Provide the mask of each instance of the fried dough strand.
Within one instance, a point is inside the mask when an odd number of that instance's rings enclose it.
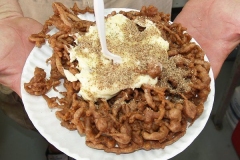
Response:
[[[52,65],[49,80],[46,79],[46,73],[40,68],[35,69],[34,76],[29,83],[24,84],[25,89],[29,94],[38,96],[42,95],[47,102],[50,108],[59,108],[56,112],[56,116],[60,121],[62,126],[70,130],[76,130],[82,135],[86,135],[86,145],[92,148],[99,149],[117,154],[130,153],[142,149],[146,150],[163,148],[175,142],[185,134],[188,126],[188,122],[193,123],[202,113],[204,108],[204,104],[210,91],[209,85],[211,80],[208,74],[210,67],[209,63],[204,61],[204,53],[201,48],[191,41],[192,37],[185,32],[186,28],[182,27],[181,24],[169,23],[170,16],[159,11],[153,6],[143,6],[140,12],[134,11],[127,12],[121,11],[120,13],[132,20],[140,16],[146,17],[155,23],[161,32],[164,39],[168,41],[170,45],[168,52],[169,58],[174,64],[176,68],[182,71],[181,76],[188,82],[184,89],[179,89],[179,83],[175,76],[170,76],[166,77],[166,71],[152,71],[150,66],[149,72],[155,77],[159,77],[159,83],[155,86],[144,84],[141,88],[135,89],[126,89],[121,91],[114,97],[109,100],[100,99],[96,102],[90,101],[86,101],[77,95],[81,87],[81,82],[71,82],[67,81],[64,73],[65,68],[75,75],[78,71],[73,68],[78,65],[77,62],[70,62],[69,58],[68,47],[76,45],[74,41],[75,40],[74,33],[85,34],[93,23],[76,17],[79,13],[83,14],[87,12],[94,13],[93,9],[89,8],[81,9],[75,4],[70,10],[60,3],[53,3],[53,7],[54,15],[46,21],[41,32],[30,36],[29,40],[35,43],[38,48],[47,41],[53,49],[53,55],[46,61]],[[47,93],[53,86],[54,90],[59,83],[61,79],[64,79],[64,86],[67,92],[59,92],[64,98],[52,97],[48,97]],[[51,26],[55,26],[58,30],[54,35],[48,35],[47,32]],[[115,15],[117,12],[113,12],[106,17]],[[165,78],[164,83],[160,82]],[[138,28],[140,30],[145,28]]]
[[[35,95],[37,96],[46,94],[51,88],[52,87],[51,82],[51,81],[46,79],[46,74],[44,70],[40,68],[36,67],[34,72],[34,76],[30,81],[29,83],[25,83],[24,86],[25,90],[30,94]]]

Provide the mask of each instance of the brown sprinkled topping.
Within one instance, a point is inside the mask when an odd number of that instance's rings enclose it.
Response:
[[[189,81],[184,78],[189,74],[187,70],[177,67],[176,63],[180,56],[169,58],[167,53],[168,47],[158,40],[160,39],[163,41],[160,30],[153,24],[149,25],[146,21],[146,17],[141,17],[137,20],[132,20],[125,18],[127,22],[115,25],[120,29],[115,31],[114,33],[106,36],[108,48],[111,52],[121,56],[123,59],[123,63],[121,64],[106,63],[101,60],[101,48],[99,40],[96,36],[97,32],[90,34],[81,35],[78,41],[78,45],[76,49],[77,53],[82,57],[89,58],[93,58],[91,53],[94,53],[97,58],[95,65],[90,68],[93,79],[92,84],[98,87],[99,90],[104,90],[112,87],[120,90],[128,88],[133,88],[133,84],[136,83],[136,79],[141,75],[149,75],[153,78],[159,77],[161,73],[161,80],[157,83],[162,87],[172,88],[172,93],[182,91],[187,92],[190,90]],[[158,72],[159,76],[154,75],[150,72],[148,72],[150,66],[161,67],[162,71]],[[144,29],[139,30],[139,26],[144,27]],[[89,92],[88,96],[93,96]]]

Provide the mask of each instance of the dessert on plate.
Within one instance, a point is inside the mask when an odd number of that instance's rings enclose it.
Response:
[[[44,69],[37,67],[31,80],[23,85],[28,94],[44,97],[50,109],[56,108],[55,113],[62,126],[70,130],[77,130],[79,134],[85,136],[87,146],[97,149],[118,154],[129,153],[142,149],[147,150],[163,148],[175,142],[185,134],[188,126],[192,124],[203,113],[204,105],[210,91],[210,84],[211,80],[209,75],[210,65],[204,58],[205,54],[198,44],[194,42],[181,24],[171,23],[168,15],[160,12],[153,6],[143,6],[140,11],[133,10],[114,12],[106,16],[105,21],[108,49],[115,54],[121,56],[122,63],[117,64],[102,55],[100,43],[95,22],[90,21],[79,18],[77,14],[84,14],[88,12],[94,14],[93,10],[89,7],[81,11],[76,4],[70,9],[66,8],[63,4],[56,2],[53,6],[54,15],[47,20],[41,32],[30,36],[30,40],[40,47],[47,42],[52,49],[52,56],[45,61],[51,65],[50,77],[47,77]],[[62,96],[54,97],[48,96],[49,90],[54,90]],[[49,35],[47,30],[52,26],[57,27],[56,33]],[[63,85],[66,91],[58,91],[57,86]]]

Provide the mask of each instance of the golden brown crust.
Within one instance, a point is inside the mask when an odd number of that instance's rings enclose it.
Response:
[[[123,90],[114,97],[109,100],[100,99],[96,102],[90,101],[86,101],[77,95],[81,87],[81,82],[70,82],[66,80],[63,69],[67,69],[74,74],[79,72],[74,69],[78,62],[69,62],[68,46],[75,46],[73,33],[80,32],[84,34],[93,23],[78,18],[75,14],[89,12],[93,13],[93,9],[80,10],[76,5],[72,8],[73,12],[64,7],[61,3],[53,3],[54,14],[45,24],[42,32],[32,35],[29,39],[39,47],[48,39],[49,44],[53,49],[53,56],[47,61],[51,63],[51,75],[49,80],[46,79],[46,75],[43,70],[36,68],[34,76],[29,83],[25,83],[25,88],[27,92],[33,95],[42,95],[47,102],[50,108],[60,108],[56,113],[57,118],[61,121],[61,125],[70,130],[78,130],[78,133],[86,135],[86,144],[90,147],[103,150],[107,152],[113,152],[117,154],[130,153],[140,149],[148,150],[153,149],[162,148],[175,142],[185,134],[188,122],[194,122],[203,112],[204,104],[210,91],[210,78],[208,74],[210,67],[209,63],[204,61],[204,54],[200,47],[194,43],[190,42],[191,38],[190,34],[185,33],[186,29],[179,24],[169,23],[169,15],[158,12],[156,8],[152,6],[142,8],[140,12],[133,11],[127,12],[119,12],[130,19],[134,19],[140,16],[145,17],[153,21],[162,33],[164,39],[168,41],[170,45],[168,53],[168,59],[161,72],[159,67],[149,65],[148,70],[140,71],[148,74],[153,77],[160,77],[159,81],[156,86],[144,85],[140,88]],[[64,79],[64,86],[67,92],[61,92],[64,98],[53,97],[49,98],[46,94],[49,89],[58,85],[60,79]],[[55,26],[60,30],[52,36],[46,35],[49,26]],[[115,11],[108,16],[116,15]],[[139,28],[140,30],[145,28]]]

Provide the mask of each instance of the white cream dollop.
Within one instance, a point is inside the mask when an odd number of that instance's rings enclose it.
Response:
[[[81,82],[81,88],[79,94],[86,100],[91,100],[95,101],[99,98],[109,99],[116,95],[118,92],[127,88],[140,88],[142,84],[146,84],[155,85],[159,79],[153,78],[146,74],[136,71],[146,69],[148,63],[158,63],[167,58],[167,51],[169,47],[169,43],[161,37],[161,33],[154,23],[149,20],[142,21],[138,20],[132,21],[120,13],[114,16],[108,17],[105,24],[106,26],[106,36],[108,48],[111,52],[122,57],[123,63],[119,64],[113,64],[110,60],[105,58],[102,54],[96,26],[91,26],[88,32],[83,35],[77,35],[77,46],[70,49],[69,52],[71,61],[77,60],[78,64],[77,68],[79,69],[80,73],[74,75],[70,74],[66,71],[65,75],[69,81],[78,80]],[[146,27],[144,31],[139,31],[136,24],[138,21],[140,26],[143,23]]]

